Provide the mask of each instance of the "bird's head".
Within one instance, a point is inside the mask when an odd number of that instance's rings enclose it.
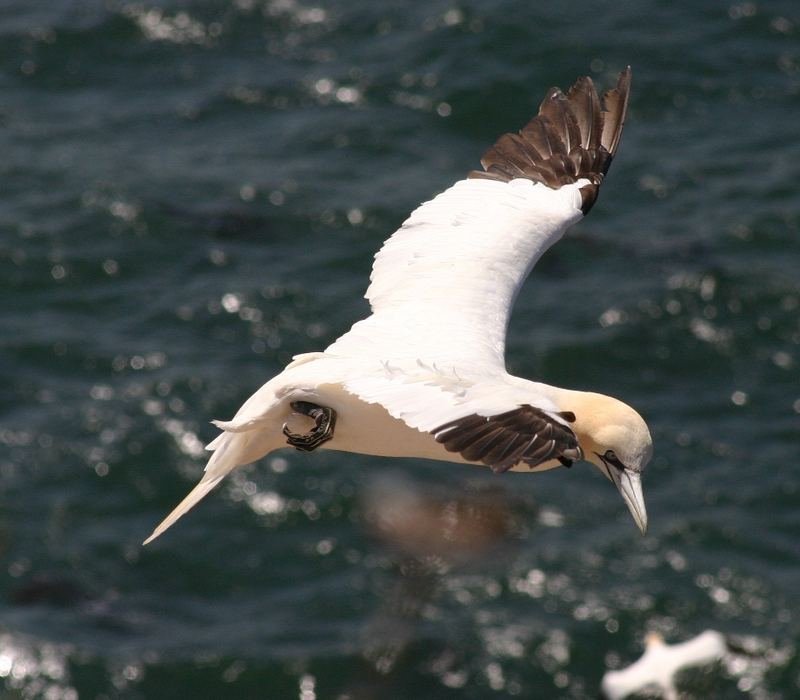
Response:
[[[652,455],[652,440],[646,423],[636,411],[622,402],[612,398],[591,393],[579,411],[575,411],[577,419],[574,428],[580,442],[585,458],[596,466],[617,487],[642,534],[647,531],[647,516],[641,484],[641,475]]]

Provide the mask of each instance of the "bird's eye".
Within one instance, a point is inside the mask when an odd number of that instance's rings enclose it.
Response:
[[[614,451],[612,450],[607,450],[604,455],[604,459],[610,462],[617,462],[619,461]]]

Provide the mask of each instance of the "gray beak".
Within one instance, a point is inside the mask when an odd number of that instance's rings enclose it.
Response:
[[[641,481],[641,474],[628,468],[620,469],[612,467],[608,469],[608,475],[619,491],[630,511],[632,516],[642,535],[646,534],[647,526],[647,516]]]

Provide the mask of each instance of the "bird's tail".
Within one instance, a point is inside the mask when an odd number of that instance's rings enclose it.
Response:
[[[159,525],[155,529],[151,535],[142,544],[146,545],[158,537],[194,506],[221,481],[224,475],[211,477],[207,472],[202,479]]]
[[[266,430],[264,426],[257,426],[245,432],[224,432],[208,445],[207,449],[214,450],[201,480],[159,525],[143,543],[145,545],[157,538],[200,501],[229,473],[238,466],[255,461],[274,449],[282,446],[279,439],[274,436],[281,436],[280,430]]]
[[[284,398],[298,387],[310,387],[305,394],[311,397],[320,380],[331,377],[329,369],[331,358],[322,353],[308,353],[295,357],[285,370],[264,385],[249,398],[231,421],[212,421],[223,432],[206,447],[214,452],[208,462],[201,480],[144,542],[145,546],[158,537],[201,500],[230,472],[238,466],[254,462],[272,451],[286,446],[286,441],[281,428],[290,411]],[[321,360],[317,370],[313,370],[316,360]]]

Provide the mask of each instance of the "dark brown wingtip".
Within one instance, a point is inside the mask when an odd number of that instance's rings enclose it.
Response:
[[[607,91],[603,96],[603,100],[605,112],[601,143],[612,158],[615,154],[618,146],[627,112],[632,73],[629,65],[619,76],[616,88]],[[606,169],[610,163],[610,158]]]
[[[549,460],[562,458],[570,462],[583,458],[575,433],[566,425],[543,410],[524,404],[510,411],[497,415],[486,417],[472,414],[442,425],[431,431],[436,441],[443,445],[447,451],[460,453],[466,460],[485,464],[497,472],[507,471],[520,462],[524,462],[532,468]],[[575,417],[571,411],[556,414],[561,420],[574,421]]]
[[[505,134],[485,152],[481,160],[484,171],[471,171],[467,177],[499,180],[505,182],[518,178],[526,178],[554,189],[586,178],[591,182],[581,187],[582,209],[585,216],[596,201],[600,186],[618,147],[626,115],[631,81],[631,70],[629,65],[619,76],[616,87],[605,92],[601,101],[592,80],[587,76],[579,78],[566,94],[557,88],[550,88],[541,104],[537,115],[517,134]]]

